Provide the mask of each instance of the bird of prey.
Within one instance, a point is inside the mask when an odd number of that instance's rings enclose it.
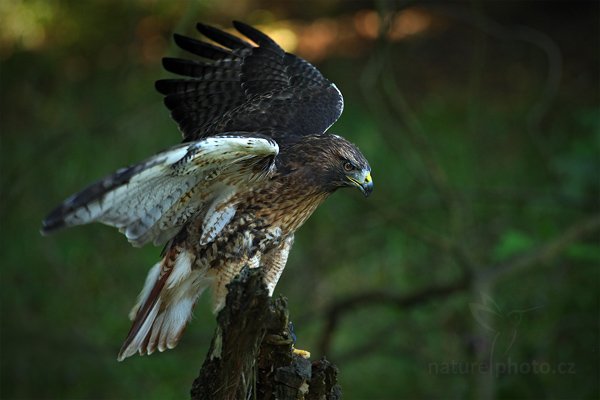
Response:
[[[158,80],[156,86],[183,135],[183,142],[142,162],[119,170],[67,199],[46,217],[41,233],[47,234],[61,228],[97,221],[118,228],[133,246],[164,245],[162,259],[151,268],[137,302],[130,314],[133,324],[118,356],[119,361],[136,353],[147,354],[175,347],[191,316],[194,305],[204,288],[211,287],[215,314],[224,306],[228,283],[246,266],[264,269],[265,283],[271,295],[286,263],[296,231],[330,194],[342,187],[355,187],[367,196],[373,189],[370,165],[357,147],[344,138],[326,132],[342,113],[343,99],[338,89],[307,61],[286,52],[267,35],[244,23],[234,22],[234,26],[244,39],[210,26],[197,24],[198,31],[214,43],[194,39],[175,34],[173,39],[180,48],[197,56],[195,60],[163,58],[164,69],[186,78]]]

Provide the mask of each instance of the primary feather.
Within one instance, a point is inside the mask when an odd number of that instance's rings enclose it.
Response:
[[[158,154],[141,163],[119,170],[71,197],[58,207],[44,220],[42,230],[45,234],[60,228],[88,223],[97,221],[118,228],[134,246],[141,246],[151,241],[160,244],[169,239],[161,233],[173,232],[173,228],[180,228],[192,214],[205,207],[224,193],[230,196],[241,190],[254,179],[266,176],[265,170],[255,168],[261,161],[267,163],[267,172],[272,166],[272,161],[279,151],[278,146],[273,140],[262,137],[230,134],[205,138],[188,144],[180,145]]]
[[[189,79],[167,79],[157,81],[156,87],[165,97],[165,102],[187,141],[228,131],[241,130],[264,133],[278,140],[288,142],[300,136],[324,133],[339,117],[343,109],[343,99],[339,90],[312,65],[299,57],[286,52],[265,34],[248,25],[235,21],[234,28],[260,46],[255,47],[246,41],[215,28],[200,24],[196,27],[199,31],[223,47],[217,47],[208,43],[176,35],[175,41],[179,47],[202,58],[194,61],[167,58],[162,61],[168,71],[184,76]]]

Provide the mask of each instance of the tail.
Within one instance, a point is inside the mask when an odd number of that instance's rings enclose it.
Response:
[[[157,349],[161,352],[176,346],[192,314],[193,305],[206,286],[200,272],[191,268],[194,258],[189,252],[175,245],[169,249],[162,261],[156,264],[149,272],[137,303],[130,312],[130,317],[133,321],[132,326],[118,355],[118,362],[137,353],[150,355]]]

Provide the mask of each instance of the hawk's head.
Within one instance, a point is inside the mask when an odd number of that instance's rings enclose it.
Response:
[[[291,149],[295,156],[296,162],[300,161],[306,165],[310,165],[307,178],[320,186],[327,192],[332,192],[342,187],[357,187],[366,197],[373,191],[373,182],[371,176],[371,169],[367,160],[357,147],[346,139],[334,134],[324,134],[304,137],[295,149]]]

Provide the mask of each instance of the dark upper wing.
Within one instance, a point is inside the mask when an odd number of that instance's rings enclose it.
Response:
[[[190,79],[164,79],[156,82],[156,89],[165,96],[165,103],[183,133],[184,142],[229,131],[259,132],[270,136],[284,143],[298,136],[324,133],[339,117],[343,108],[343,99],[339,90],[312,65],[299,57],[285,52],[270,38],[254,28],[240,22],[233,22],[235,28],[259,46],[254,46],[244,40],[213,27],[198,24],[196,29],[222,47],[174,34],[175,41],[179,47],[201,57],[197,60],[163,58],[163,64],[166,70]]]

